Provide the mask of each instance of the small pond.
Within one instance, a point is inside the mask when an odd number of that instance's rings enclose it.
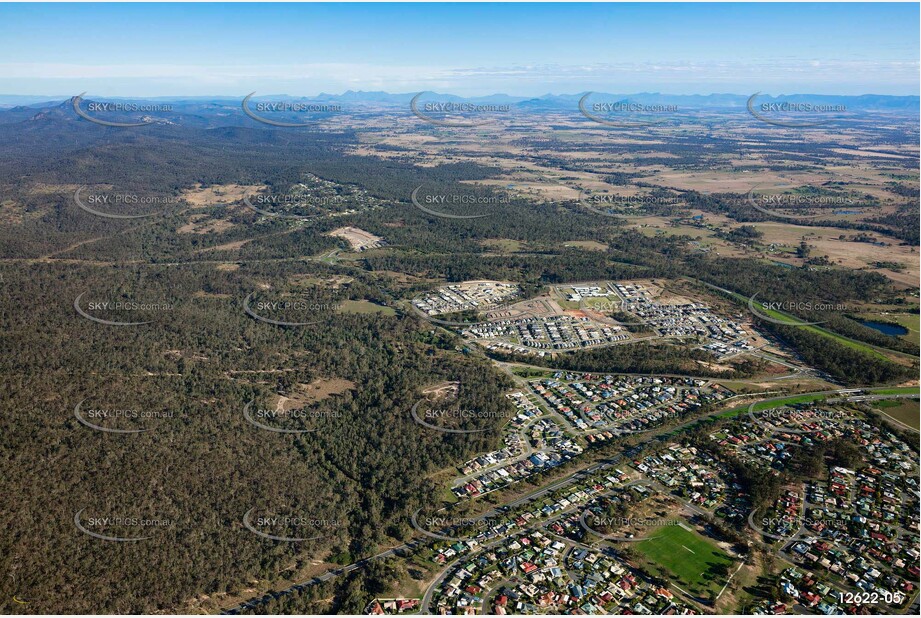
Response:
[[[859,322],[864,326],[874,329],[884,334],[894,336],[900,336],[908,334],[908,329],[898,324],[879,322],[868,320]]]

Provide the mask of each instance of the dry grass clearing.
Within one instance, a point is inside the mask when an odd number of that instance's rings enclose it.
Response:
[[[563,243],[564,247],[574,247],[594,251],[605,251],[608,249],[608,245],[594,241],[571,241]]]
[[[177,229],[177,233],[182,234],[196,234],[201,235],[213,233],[222,233],[232,228],[233,224],[229,221],[222,219],[213,219],[204,214],[194,214],[189,217],[189,222]]]
[[[485,239],[479,242],[481,245],[497,253],[511,253],[523,251],[524,245],[521,241],[510,239],[498,238],[500,239]]]
[[[21,224],[23,222],[25,211],[24,207],[20,204],[10,199],[6,199],[1,201],[0,202],[0,223],[4,224],[13,225]]]
[[[345,300],[340,303],[338,311],[342,313],[371,314],[381,314],[391,316],[395,315],[396,311],[392,308],[366,300]]]
[[[882,152],[857,149],[833,148],[832,151],[841,154],[865,157],[884,158],[910,158],[910,155],[902,155]]]
[[[325,277],[320,277],[312,275],[302,274],[296,274],[288,278],[293,286],[317,286],[332,289],[338,289],[353,282],[355,278],[343,275],[337,275]]]
[[[902,425],[913,429],[917,432],[921,426],[921,412],[919,412],[919,400],[903,399],[901,400],[885,400],[874,402],[872,406],[887,417]]]
[[[251,239],[244,239],[246,240],[234,241],[206,248],[196,251],[196,253],[201,253],[215,251],[227,251],[239,249],[253,240]]]
[[[456,397],[459,390],[459,382],[446,382],[424,389],[422,392],[429,401],[441,401]]]
[[[181,197],[190,205],[195,208],[223,205],[228,205],[241,201],[245,195],[254,193],[266,189],[265,185],[249,185],[228,184],[224,185],[214,185],[207,187],[197,186],[183,191]]]
[[[359,228],[353,227],[342,227],[328,233],[329,236],[343,238],[348,242],[353,251],[361,252],[366,250],[381,247],[383,239]]]
[[[836,228],[799,226],[793,224],[768,222],[770,223],[756,223],[753,227],[764,233],[763,244],[774,244],[796,247],[804,237],[808,245],[813,247],[812,256],[827,256],[832,263],[854,269],[862,269],[880,273],[899,285],[907,287],[917,287],[921,270],[917,248],[897,244],[892,239],[873,232],[861,232],[865,235],[870,236],[887,246],[849,240],[855,232]],[[885,261],[895,262],[905,265],[901,272],[876,267],[875,263]],[[791,264],[798,261],[790,259]],[[845,240],[839,239],[844,234]]]
[[[275,404],[275,410],[287,411],[310,405],[326,399],[332,396],[339,395],[354,389],[356,385],[353,381],[340,378],[318,378],[307,384],[296,384],[289,396],[279,395]]]

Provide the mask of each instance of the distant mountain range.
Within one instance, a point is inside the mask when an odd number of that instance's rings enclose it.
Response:
[[[674,105],[687,109],[704,108],[744,108],[751,94],[716,93],[707,95],[680,95],[656,93],[596,93],[592,95],[592,101],[615,102],[629,102],[645,104]],[[919,96],[864,95],[854,96],[815,94],[765,95],[758,96],[758,103],[786,101],[830,105],[844,105],[850,110],[918,110],[921,100]],[[510,105],[524,109],[573,109],[586,92],[574,94],[548,94],[538,97],[523,97],[503,94],[475,97],[464,97],[447,94],[426,93],[424,99],[442,102]],[[340,103],[345,105],[374,104],[378,106],[407,106],[417,92],[393,94],[381,91],[349,91],[339,94],[323,94],[301,97],[284,94],[256,94],[253,101],[276,101],[330,103]],[[239,107],[242,97],[216,96],[172,97],[102,97],[90,95],[83,96],[86,101],[132,101],[167,102],[183,107],[203,109],[208,106],[221,107]],[[0,95],[0,109],[12,111],[18,109],[39,109],[53,107],[69,102],[70,96]]]
[[[254,121],[241,110],[242,96],[129,98],[83,96],[79,113],[73,108],[73,97],[52,98],[15,95],[0,95],[0,126],[11,126],[17,123],[31,123],[36,130],[45,130],[62,123],[86,122],[80,115],[108,121],[128,123],[134,122],[211,129],[226,127],[251,127]],[[293,97],[281,94],[254,95],[250,102],[250,109],[256,109],[259,102],[337,105],[346,113],[410,114],[410,102],[418,93],[395,94],[384,92],[348,91],[339,95],[325,94],[309,97]],[[674,95],[655,93],[617,94],[592,93],[586,103],[590,110],[593,103],[627,103],[676,106],[678,115],[704,112],[748,115],[746,106],[751,95],[725,94],[695,95]],[[426,92],[419,102],[423,110],[425,102],[484,104],[508,106],[512,114],[559,114],[580,120],[579,102],[586,93],[519,97],[503,94],[469,98]],[[756,104],[776,102],[806,102],[816,105],[843,105],[848,115],[864,115],[877,113],[918,116],[921,98],[913,96],[862,95],[854,96],[797,94],[788,96],[758,96]],[[163,109],[146,112],[93,112],[92,103],[115,103],[156,104]],[[267,114],[281,121],[302,122],[305,115],[282,111]],[[339,111],[310,112],[309,121],[318,121]]]

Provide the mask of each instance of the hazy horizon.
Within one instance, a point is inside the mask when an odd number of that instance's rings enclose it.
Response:
[[[593,91],[584,90],[577,92],[550,92],[534,96],[519,95],[512,92],[500,92],[460,95],[450,92],[428,90],[424,91],[394,92],[383,90],[348,90],[339,92],[321,92],[310,94],[283,92],[258,92],[253,95],[254,99],[280,97],[312,99],[322,97],[338,98],[351,94],[384,95],[392,97],[404,97],[409,98],[421,92],[441,96],[468,99],[487,99],[495,97],[506,97],[511,99],[536,100],[547,98],[575,98],[590,92],[603,95],[626,96],[699,97],[749,97],[756,93],[734,92],[681,93],[651,91],[621,92]],[[112,95],[90,92],[71,94],[26,94],[14,92],[0,92],[0,101],[4,98],[20,98],[34,100],[33,103],[66,101],[76,96],[86,99],[98,97],[114,100],[232,100],[237,101],[247,96],[250,92],[230,94],[175,95],[171,94],[153,95]],[[921,98],[921,94],[887,94],[875,92],[864,92],[857,94],[842,94],[823,92],[761,92],[760,95],[768,98],[813,96],[832,97],[882,97]]]
[[[562,92],[666,93],[676,95],[753,92],[840,95],[917,95],[919,91],[919,6],[907,3],[799,4],[716,4],[701,10],[700,4],[459,4],[310,4],[154,5],[142,4],[58,5],[50,12],[41,4],[0,4],[0,92],[45,97],[73,96],[82,92],[111,97],[240,97],[252,91],[300,96],[357,91],[402,93],[432,91],[470,97],[501,93],[532,98]]]

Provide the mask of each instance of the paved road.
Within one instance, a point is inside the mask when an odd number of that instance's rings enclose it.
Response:
[[[913,354],[907,353],[894,350],[855,339],[823,327],[820,325],[814,326],[819,330],[824,331],[837,337],[862,346],[866,346],[875,350],[881,353],[887,353],[914,360],[918,358]],[[725,293],[733,297],[744,296],[736,292],[696,279],[689,277],[685,278],[689,280],[694,281],[712,289]],[[797,325],[794,321],[798,320],[805,323],[804,319],[785,312],[774,310],[781,313],[791,320],[791,326]]]
[[[273,598],[278,598],[311,585],[324,582],[363,567],[372,561],[397,555],[401,552],[414,550],[420,546],[428,543],[430,539],[414,538],[413,540],[343,567],[329,571],[302,583],[295,584],[283,590],[261,596],[250,600],[223,612],[229,614],[237,613],[241,610],[255,608]],[[615,465],[623,456],[617,456],[611,460],[593,465],[583,470],[524,496],[487,512],[482,517],[487,518],[499,515],[502,511],[517,507],[530,501],[536,500],[549,493],[583,479],[598,470]],[[504,541],[504,537],[492,542],[487,546]]]
[[[480,546],[479,551],[492,548],[505,542],[508,538],[547,524],[550,520],[557,520],[581,508],[585,508],[585,503],[575,503],[553,514],[552,518],[545,519],[541,518],[534,521],[533,525],[524,528],[516,529],[485,544]],[[447,575],[453,571],[457,564],[465,560],[469,560],[469,556],[465,554],[458,557],[446,566],[425,592],[419,611],[424,614],[430,613],[429,606],[433,595]],[[597,549],[554,534],[558,538],[567,543],[578,545],[587,549],[596,550]],[[639,479],[626,484],[617,489],[625,489],[642,482],[649,483],[644,479]],[[564,480],[572,482],[576,479],[576,475]],[[607,466],[614,465],[614,462],[603,464]],[[600,470],[601,465],[592,467]],[[545,493],[543,489],[540,493]]]
[[[403,551],[411,551],[428,541],[424,539],[414,538],[413,540],[343,567],[329,571],[306,582],[295,584],[281,591],[267,594],[225,611],[224,613],[236,613],[242,609],[255,608],[271,599],[288,595],[307,586],[322,582],[358,569],[377,559],[393,556]],[[631,458],[643,447],[637,446],[627,450],[622,454],[592,465],[520,498],[511,501],[484,514],[484,518],[493,517],[508,509],[512,509],[531,501],[536,500],[565,486],[573,484],[599,471],[616,466],[626,457]],[[717,411],[695,418],[677,426],[666,427],[648,432],[650,441],[663,435],[667,436],[721,413]],[[858,396],[865,395],[854,395],[855,388],[799,394],[763,400],[757,403],[779,401],[791,396],[802,396],[836,394]],[[860,389],[866,394],[889,387]]]

